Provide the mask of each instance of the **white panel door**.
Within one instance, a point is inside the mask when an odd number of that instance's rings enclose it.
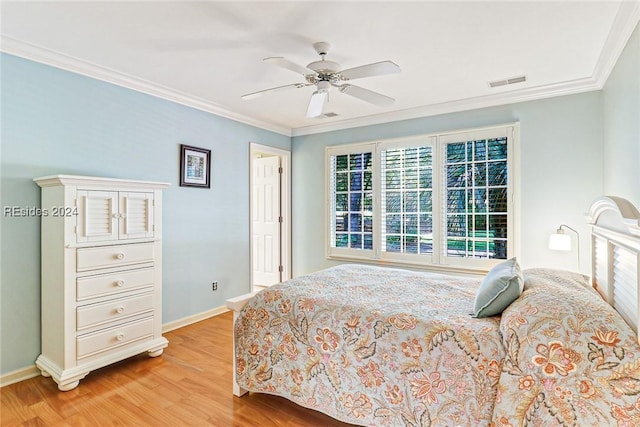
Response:
[[[280,282],[280,178],[280,160],[278,156],[253,159],[252,184],[253,211],[252,226],[252,241],[253,255],[252,264],[254,285],[269,286]]]

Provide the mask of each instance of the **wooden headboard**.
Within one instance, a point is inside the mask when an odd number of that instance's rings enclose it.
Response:
[[[640,213],[636,207],[625,199],[617,197],[607,196],[599,198],[592,204],[587,217],[588,223],[592,226],[591,239],[592,282],[594,287],[608,303],[616,309],[637,334],[640,330],[639,292],[640,282]]]

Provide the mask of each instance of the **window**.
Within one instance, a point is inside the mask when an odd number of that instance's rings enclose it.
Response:
[[[363,253],[372,252],[374,245],[373,240],[374,234],[373,227],[373,161],[375,145],[371,144],[363,144],[351,150],[347,148],[337,148],[332,150],[330,166],[330,179],[329,186],[331,218],[330,246],[334,255],[348,255],[350,251],[354,257],[372,257]]]
[[[432,147],[397,148],[382,151],[382,225],[382,235],[386,237],[382,242],[382,251],[421,254],[429,254],[433,252],[432,199],[432,175],[433,171],[432,156]]]
[[[515,168],[515,138],[518,125],[512,125],[439,135],[426,135],[414,138],[327,148],[329,213],[327,256],[336,258],[377,260],[399,263],[426,265],[451,269],[483,269],[514,255],[515,241],[515,215],[514,190],[516,181]]]
[[[334,178],[332,192],[335,196],[335,233],[332,234],[335,246],[359,249],[373,249],[373,205],[372,170],[371,166],[372,156],[371,152],[338,155],[335,158],[333,174]]]
[[[496,259],[507,259],[508,190],[507,181],[508,162],[507,137],[501,137],[445,143],[446,195],[446,257],[466,257]]]

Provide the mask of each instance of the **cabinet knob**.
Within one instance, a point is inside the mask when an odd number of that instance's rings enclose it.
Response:
[[[120,333],[116,335],[116,340],[118,341],[122,341],[124,338],[124,334],[122,333]]]
[[[126,218],[126,214],[122,213],[118,216],[121,218]]]
[[[124,253],[117,253],[115,256],[116,258],[120,260],[124,259],[125,255]]]
[[[119,218],[119,213],[113,213],[112,216],[114,218]]]
[[[121,306],[117,307],[115,311],[119,314],[121,314],[125,311],[125,307],[124,306]]]
[[[121,287],[125,286],[124,285],[124,281],[123,280],[119,280],[116,282],[116,286]]]

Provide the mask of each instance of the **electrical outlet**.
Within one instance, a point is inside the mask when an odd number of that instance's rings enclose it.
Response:
[[[212,291],[217,291],[218,287],[218,283],[219,282],[215,281],[213,282],[212,283]]]

